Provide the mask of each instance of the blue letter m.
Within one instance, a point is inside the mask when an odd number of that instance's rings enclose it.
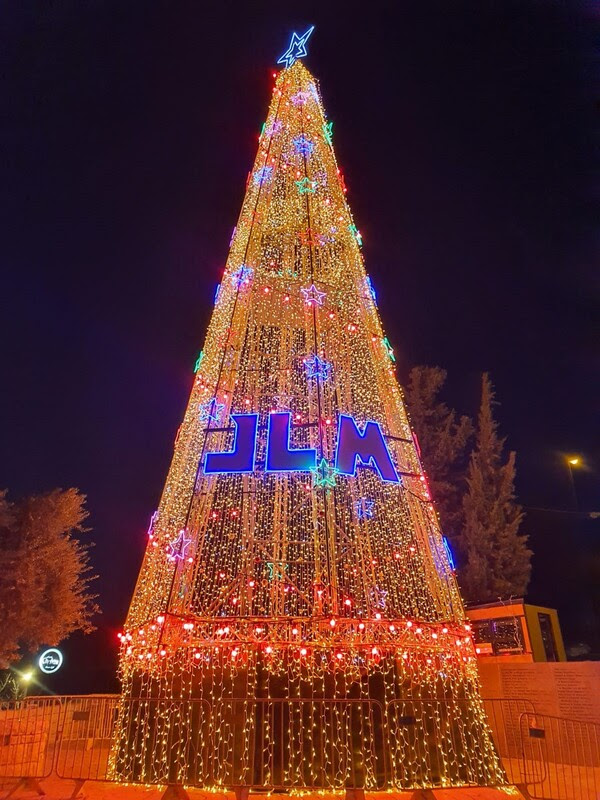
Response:
[[[400,483],[400,481],[382,434],[381,428],[377,422],[369,421],[365,424],[364,433],[360,432],[352,417],[340,414],[335,468],[341,474],[356,475],[357,462],[363,465],[372,464],[384,481]]]

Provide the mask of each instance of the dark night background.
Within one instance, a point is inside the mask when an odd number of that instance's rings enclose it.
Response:
[[[582,453],[588,466],[575,474],[579,509],[600,511],[597,320],[598,288],[594,160],[597,129],[597,59],[592,47],[599,15],[591,3],[471,0],[446,2],[241,4],[137,0],[78,0],[34,3],[13,1],[2,4],[2,164],[2,363],[0,485],[18,494],[74,485],[87,493],[102,614],[97,633],[65,642],[66,667],[47,686],[61,692],[114,690],[117,641],[145,546],[147,522],[158,502],[218,283],[270,98],[273,69],[292,32],[316,24],[306,64],[320,80],[326,108],[335,125],[333,141],[349,187],[348,198],[364,238],[364,258],[378,292],[383,323],[398,355],[401,380],[414,363],[439,364],[449,370],[448,400],[466,413],[476,413],[480,371],[489,369],[497,389],[500,427],[518,456],[518,499],[530,509],[526,522],[535,556],[529,599],[559,608],[567,643],[585,641],[600,653],[600,519],[575,513],[563,453]]]

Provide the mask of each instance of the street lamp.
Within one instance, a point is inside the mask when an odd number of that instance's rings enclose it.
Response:
[[[23,685],[23,696],[26,696],[30,682],[34,679],[34,670],[30,669],[20,673],[19,676],[20,680]]]
[[[573,469],[582,466],[582,458],[577,455],[570,455],[566,457],[566,462],[568,470],[573,502],[574,510],[578,511],[578,505],[575,484],[574,480]]]

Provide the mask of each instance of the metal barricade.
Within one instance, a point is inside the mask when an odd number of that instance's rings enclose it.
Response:
[[[535,709],[531,700],[507,698],[487,698],[483,701],[487,718],[492,734],[497,753],[510,783],[519,784],[524,782],[522,766],[522,753],[520,723],[522,713],[534,713]]]
[[[60,698],[34,698],[21,700],[0,702],[0,778],[43,778],[50,775],[53,767],[56,746],[59,739],[59,728],[61,704]]]
[[[424,788],[442,785],[474,785],[483,781],[464,760],[442,761],[441,752],[479,752],[480,758],[471,761],[482,764],[490,757],[489,740],[468,725],[472,708],[466,701],[398,700],[385,704],[373,699],[226,699],[210,705],[206,700],[125,699],[112,695],[28,699],[0,704],[0,778],[38,780],[49,776],[54,769],[59,777],[78,781],[111,780],[150,784],[180,783],[188,786],[280,790],[299,788],[310,790]],[[593,800],[600,796],[600,725],[534,713],[530,700],[487,699],[484,703],[494,743],[510,782],[526,785],[531,797],[541,800]],[[139,736],[143,736],[143,758],[139,757]]]
[[[386,708],[391,768],[389,788],[406,789],[424,789],[445,786],[470,786],[485,785],[496,778],[497,772],[493,767],[497,759],[489,732],[481,725],[471,701],[459,699],[449,700],[433,700],[396,700],[389,703]],[[461,758],[461,753],[469,752],[470,758]]]
[[[523,713],[520,720],[524,782],[531,797],[550,800],[596,800],[600,795],[600,725],[590,722],[575,720],[540,714]]]
[[[57,747],[55,767],[57,775],[62,778],[86,780],[106,780],[108,773],[108,763],[114,730],[116,710],[119,698],[115,696],[91,696],[87,697],[67,697],[63,700],[59,740]]]
[[[213,710],[208,702],[200,699],[186,700],[163,698],[145,699],[121,699],[116,706],[115,729],[112,742],[108,778],[119,782],[153,784],[182,784],[190,786],[211,786],[211,762],[213,747]]]

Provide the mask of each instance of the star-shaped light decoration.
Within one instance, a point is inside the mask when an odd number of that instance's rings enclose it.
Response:
[[[298,232],[298,238],[302,245],[311,246],[315,246],[319,244],[319,236],[312,228],[308,228]]]
[[[364,280],[365,280],[365,286],[373,301],[377,306],[377,299],[376,292],[374,288],[371,280],[369,276],[366,276]]]
[[[374,509],[375,501],[366,497],[362,497],[354,502],[354,509],[358,519],[360,520],[371,519],[374,515]]]
[[[273,396],[274,403],[278,409],[283,410],[289,410],[293,399],[293,395],[285,393],[280,393]]]
[[[453,555],[448,539],[445,537],[443,537],[443,544],[450,568],[454,572],[456,569]]]
[[[283,122],[280,120],[274,120],[272,124],[266,129],[267,136],[271,137],[277,134],[282,130],[283,126]]]
[[[204,353],[202,350],[199,354],[195,363],[194,370],[195,375],[200,369],[202,362],[204,358]]]
[[[291,100],[292,104],[298,107],[304,105],[310,98],[310,94],[307,92],[302,90],[291,96]]]
[[[205,422],[210,424],[211,421],[219,423],[225,407],[225,403],[219,403],[216,398],[213,398],[200,404],[199,413],[199,418],[201,422]]]
[[[307,377],[325,381],[331,376],[332,364],[316,355],[304,359],[304,364],[306,369]]]
[[[396,358],[392,347],[387,336],[382,339],[382,343],[386,351],[389,358],[392,362],[396,362]]]
[[[303,134],[294,138],[293,142],[296,153],[306,156],[310,156],[314,149],[314,143],[307,137]]]
[[[318,465],[312,469],[314,486],[318,488],[325,488],[327,489],[335,487],[336,483],[336,475],[338,471],[329,464],[325,458],[322,458]]]
[[[301,288],[300,290],[304,296],[304,300],[307,305],[322,306],[326,293],[319,291],[313,283],[310,287],[306,288]]]
[[[263,166],[255,171],[253,176],[253,180],[255,184],[260,185],[264,182],[268,182],[271,178],[273,173],[273,166]]]
[[[314,24],[303,34],[299,35],[295,32],[293,32],[288,48],[280,57],[277,61],[278,64],[285,64],[286,67],[290,67],[298,59],[306,56],[307,54],[306,44],[314,29]]]
[[[297,187],[300,194],[314,193],[316,189],[316,182],[311,180],[306,176],[300,180],[294,181]]]
[[[373,604],[375,608],[385,609],[388,592],[382,589],[378,586],[374,586],[370,592],[370,596]]]
[[[355,238],[360,247],[361,245],[362,247],[362,236],[356,226],[356,225],[352,224],[348,226],[350,231]]]
[[[275,579],[275,573],[277,569],[279,573],[277,577],[281,577],[281,571],[285,575],[288,569],[288,563],[282,564],[282,562],[277,562],[277,566],[274,562],[266,562],[266,566],[269,573],[268,578],[271,581]]]
[[[329,144],[332,145],[333,129],[333,121],[329,121],[324,123],[322,128],[324,137]]]
[[[186,530],[182,529],[178,534],[177,538],[170,542],[168,546],[169,552],[169,560],[173,561],[178,560],[184,560],[186,553],[186,551],[192,540],[191,537],[186,537]]]
[[[158,517],[158,510],[152,514],[149,525],[148,529],[147,534],[149,538],[153,538],[156,524]]]
[[[231,276],[231,281],[234,287],[238,288],[242,288],[249,285],[254,273],[253,268],[242,264]]]

